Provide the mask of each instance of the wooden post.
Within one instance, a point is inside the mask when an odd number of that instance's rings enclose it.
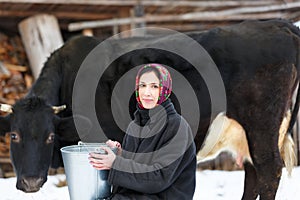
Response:
[[[113,36],[115,39],[119,39],[119,34],[118,36],[119,30],[119,26],[117,25],[113,25],[113,30],[112,28]]]
[[[56,17],[51,15],[45,14],[41,14],[25,19],[19,23],[19,30],[30,64],[30,65],[34,78],[37,79],[42,68],[45,62],[52,52],[63,45],[63,41],[59,26]]]
[[[139,18],[144,17],[144,9],[143,5],[139,4],[138,4],[133,8],[135,9],[131,10],[131,14],[132,18],[136,18],[137,17]],[[146,25],[145,21],[138,23],[134,23],[134,20],[131,24],[131,29],[142,28],[144,28]],[[138,31],[136,30],[133,32],[131,34],[132,37],[137,36],[144,36],[146,34],[145,29],[138,29]]]
[[[129,24],[123,24],[125,25],[120,25],[120,33],[121,31],[120,37],[122,38],[126,38],[131,37],[130,26]],[[130,10],[126,9],[121,9],[119,13],[120,17],[122,18],[129,17],[130,15]]]

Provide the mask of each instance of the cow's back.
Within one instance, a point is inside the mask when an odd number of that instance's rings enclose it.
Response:
[[[74,82],[78,71],[83,61],[90,51],[100,43],[99,39],[92,37],[80,36],[76,36],[67,41],[61,48],[53,52],[45,64],[43,68],[39,77],[36,82],[33,86],[29,94],[37,95],[47,100],[50,105],[60,105],[65,104],[67,107],[65,111],[59,115],[63,117],[71,115],[72,98],[72,94]]]

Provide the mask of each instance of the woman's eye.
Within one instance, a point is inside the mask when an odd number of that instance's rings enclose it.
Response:
[[[154,87],[156,89],[160,87],[157,85],[153,85],[153,89]]]
[[[139,84],[139,87],[142,88],[146,87],[146,84]]]
[[[46,141],[47,144],[53,143],[55,138],[55,134],[54,133],[50,133]]]
[[[19,142],[20,141],[20,137],[18,133],[15,132],[11,132],[10,134],[10,138],[12,142]]]

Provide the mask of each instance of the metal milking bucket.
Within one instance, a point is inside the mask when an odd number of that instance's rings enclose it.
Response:
[[[106,152],[100,148],[103,146],[108,146],[104,143],[85,143],[79,142],[78,145],[67,146],[62,148],[61,149],[64,165],[67,181],[70,198],[72,200],[93,200],[104,199],[110,196],[111,192],[111,187],[107,181],[109,170],[97,170],[93,168],[88,159],[88,154],[91,152],[95,152],[105,154]],[[115,152],[117,149],[111,149]]]

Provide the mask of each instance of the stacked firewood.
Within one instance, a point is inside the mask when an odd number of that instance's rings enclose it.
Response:
[[[0,32],[0,103],[10,104],[11,105],[24,96],[32,85],[32,81],[33,79],[30,73],[28,62],[26,55],[21,39],[19,36],[8,37],[8,36]],[[9,158],[9,136],[7,135],[4,137],[0,137],[0,164]],[[3,116],[7,114],[7,113],[0,112],[0,115]]]
[[[26,94],[32,83],[32,77],[30,74],[28,67],[28,63],[25,51],[22,44],[20,37],[17,36],[10,38],[0,33],[0,103],[14,104],[16,100],[22,98]]]

